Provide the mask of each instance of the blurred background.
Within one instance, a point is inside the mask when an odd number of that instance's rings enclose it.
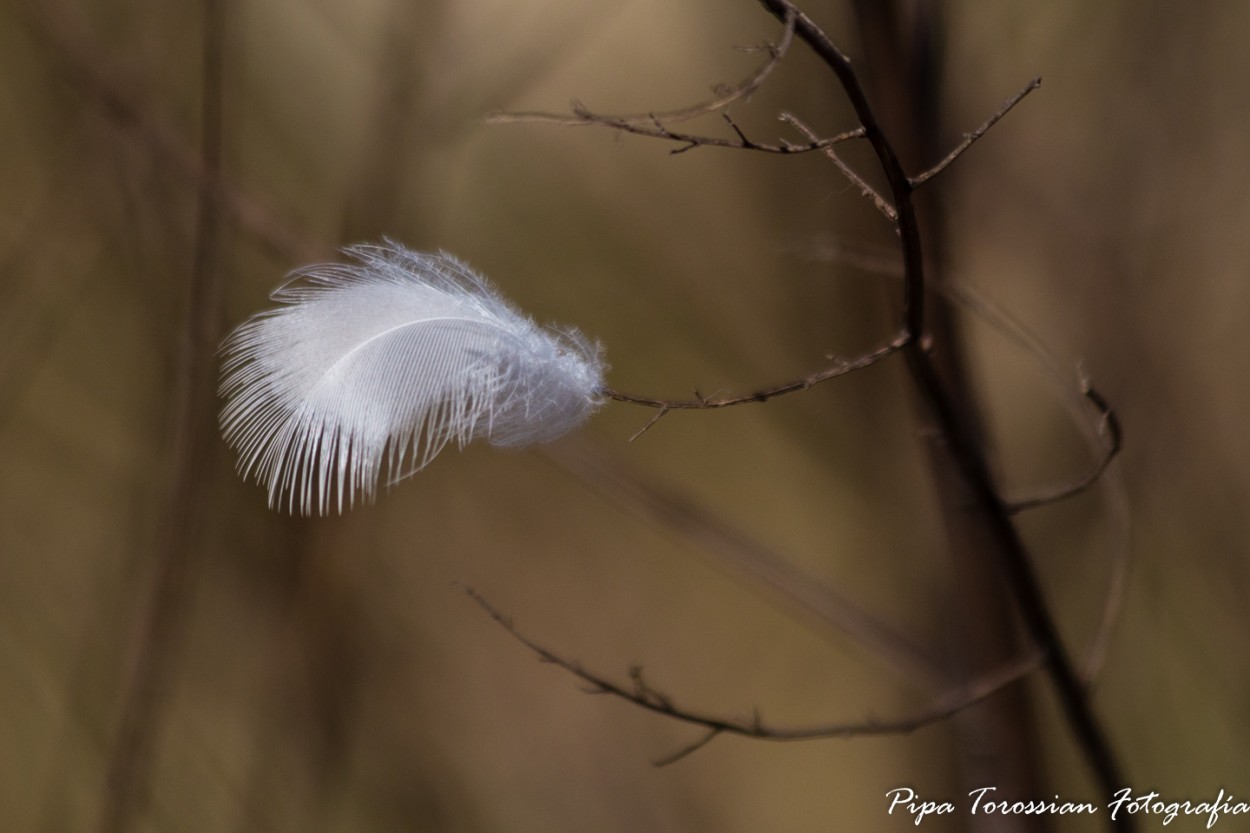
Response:
[[[0,6],[0,751],[0,829],[43,831],[706,831],[910,829],[911,817],[887,816],[885,791],[906,784],[926,798],[961,801],[961,733],[948,723],[897,736],[782,744],[724,737],[669,768],[649,763],[699,738],[699,731],[611,698],[587,696],[571,675],[538,661],[455,587],[472,585],[539,643],[622,682],[633,665],[679,705],[785,725],[901,718],[932,706],[964,575],[953,569],[914,402],[899,360],[764,405],[669,415],[632,443],[652,412],[612,403],[578,434],[539,452],[451,451],[371,505],[331,519],[291,518],[267,509],[264,488],[240,479],[216,426],[217,345],[292,269],[385,234],[416,249],[446,249],[476,266],[535,318],[574,325],[603,343],[613,387],[653,397],[743,392],[803,375],[889,340],[900,305],[892,230],[824,158],[701,148],[673,156],[672,145],[592,127],[483,124],[492,110],[642,112],[682,107],[751,74],[767,56],[732,48],[778,40],[782,27],[752,1],[212,0],[206,4],[27,0]],[[953,143],[1038,74],[1044,85],[929,188],[942,196],[947,279],[1006,312],[1058,357],[1059,380],[991,314],[957,310],[972,378],[1003,482],[1014,491],[1075,477],[1092,464],[1080,425],[1066,409],[1082,363],[1125,424],[1126,450],[1101,487],[1020,519],[1072,653],[1084,657],[1125,547],[1132,561],[1094,699],[1134,789],[1180,800],[1250,795],[1247,631],[1250,366],[1250,176],[1247,172],[1250,7],[1236,4],[949,2],[937,10],[946,37],[942,122]],[[799,140],[776,117],[790,110],[824,136],[855,125],[828,72],[798,43],[762,89],[730,111],[751,138]],[[1042,676],[1028,680],[1042,795],[1098,801]],[[856,59],[864,58],[860,26],[847,4],[815,0],[803,6]],[[967,817],[943,817],[925,829],[963,830]],[[689,129],[730,136],[715,115]],[[871,171],[865,148],[847,147],[846,159]],[[874,627],[847,630],[855,610]]]

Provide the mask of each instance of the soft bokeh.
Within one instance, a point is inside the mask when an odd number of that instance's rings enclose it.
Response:
[[[631,444],[652,413],[616,403],[550,452],[450,451],[374,505],[331,519],[292,519],[267,510],[264,490],[237,477],[205,392],[212,344],[266,301],[287,270],[380,235],[465,258],[536,318],[572,324],[604,343],[613,387],[657,397],[744,391],[804,374],[888,339],[899,306],[889,227],[825,159],[703,148],[671,156],[672,145],[590,127],[482,124],[492,110],[563,110],[573,98],[609,113],[675,109],[751,72],[764,57],[730,48],[777,38],[779,25],[751,1],[224,0],[221,191],[211,210],[210,295],[187,301],[198,256],[203,20],[202,4],[32,0],[0,6],[0,676],[0,829],[98,830],[136,679],[148,679],[128,770],[138,789],[128,829],[159,831],[708,831],[911,829],[911,819],[885,816],[886,789],[909,784],[928,797],[956,798],[954,733],[945,725],[893,737],[778,744],[724,737],[666,769],[648,763],[697,739],[700,731],[600,695],[526,651],[455,586],[474,586],[535,640],[621,682],[636,665],[681,706],[789,724],[899,717],[926,707],[937,693],[868,643],[841,634],[747,571],[706,528],[672,519],[679,505],[813,578],[808,593],[831,587],[941,657],[940,625],[952,616],[951,574],[906,374],[896,361],[764,405],[669,415]],[[1132,518],[1130,583],[1095,698],[1135,788],[1179,799],[1250,793],[1246,714],[1250,369],[1250,185],[1245,159],[1250,123],[1250,7],[1234,4],[950,2],[946,124],[957,138],[1037,74],[1044,85],[931,187],[947,196],[951,274],[1029,328],[1072,372],[1080,361],[1120,414],[1128,444],[1107,488],[1021,519],[1066,636],[1081,645],[1094,631],[1119,533],[1116,499],[1126,495]],[[1081,472],[1089,458],[1053,380],[983,315],[964,312],[971,357],[1005,482],[1021,490]],[[760,141],[786,135],[775,115],[789,109],[826,134],[852,126],[846,105],[823,67],[799,44],[764,88],[731,112]],[[1087,797],[1089,785],[1041,677],[1029,684],[1039,708],[1048,794]],[[858,58],[849,10],[815,0],[804,7]],[[936,819],[925,830],[960,830],[960,820]],[[694,127],[727,136],[715,116]]]

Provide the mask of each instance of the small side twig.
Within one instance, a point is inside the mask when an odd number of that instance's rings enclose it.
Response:
[[[670,412],[669,407],[660,407],[648,422],[640,429],[629,438],[628,442],[632,443],[652,428],[662,418]]]
[[[611,695],[649,711],[683,722],[703,727],[706,731],[698,740],[654,761],[653,765],[662,766],[678,761],[705,746],[721,734],[732,734],[755,739],[784,742],[909,733],[941,721],[993,695],[1041,666],[1043,657],[1038,651],[1017,659],[939,696],[931,707],[908,717],[885,721],[874,719],[803,726],[781,726],[767,723],[756,710],[749,720],[710,714],[677,706],[673,700],[646,682],[638,665],[630,669],[631,685],[620,684],[552,651],[523,634],[507,616],[471,587],[459,583],[460,588],[514,639],[536,654],[540,661],[557,665],[586,684],[588,692]]]
[[[908,180],[913,190],[943,171],[966,151],[1030,93],[1040,87],[1042,78],[1037,77],[1003,104],[999,110],[972,132],[966,135],[963,141],[938,163],[926,171]]]
[[[827,157],[850,182],[860,189],[862,194],[873,202],[876,208],[893,223],[898,219],[897,210],[872,186],[838,156],[831,144],[821,148]],[[807,137],[813,144],[816,140],[815,132],[790,112],[780,114],[779,119]],[[859,136],[864,136],[864,127],[859,129]]]
[[[1122,448],[1123,432],[1118,417],[1104,397],[1092,386],[1087,378],[1082,377],[1082,393],[1100,412],[1099,434],[1107,438],[1107,443],[1102,455],[1092,469],[1076,481],[1046,492],[1013,501],[1007,507],[1010,512],[1016,513],[1056,503],[1083,493],[1097,483]]]

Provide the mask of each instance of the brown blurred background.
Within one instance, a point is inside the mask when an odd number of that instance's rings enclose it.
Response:
[[[490,110],[564,110],[572,98],[609,113],[678,108],[750,73],[763,58],[730,48],[777,38],[780,26],[752,1],[221,0],[216,4],[30,0],[0,5],[0,830],[146,830],[150,831],[729,831],[911,828],[910,818],[886,817],[886,789],[910,784],[924,797],[958,799],[956,734],[945,724],[904,736],[779,745],[724,737],[671,768],[648,762],[698,738],[699,731],[596,696],[510,639],[452,584],[473,585],[540,642],[620,681],[635,663],[678,704],[787,724],[903,716],[932,702],[933,687],[743,570],[742,557],[802,570],[810,597],[832,587],[942,660],[941,624],[952,617],[952,577],[905,373],[896,361],[762,406],[670,415],[630,445],[652,413],[618,403],[550,452],[451,451],[378,502],[335,519],[292,519],[267,510],[263,488],[239,479],[216,430],[215,345],[295,267],[381,235],[464,257],[537,318],[573,324],[604,343],[613,387],[663,397],[743,391],[803,374],[887,339],[899,304],[891,230],[823,158],[672,147],[595,128],[481,124]],[[1037,74],[1044,86],[940,179],[949,233],[949,272],[1039,335],[1072,373],[1081,361],[1122,418],[1128,445],[1105,489],[1021,519],[1064,632],[1079,655],[1094,630],[1120,532],[1118,495],[1132,508],[1130,583],[1095,699],[1136,790],[1207,801],[1221,788],[1249,797],[1247,588],[1249,223],[1250,7],[1236,4],[953,2],[946,3],[945,123],[956,140]],[[1005,483],[1019,490],[1081,472],[1089,456],[1052,380],[983,316],[963,314],[971,363]],[[797,43],[779,72],[733,117],[761,142],[786,135],[776,113],[790,109],[825,135],[854,125],[828,73]],[[1032,681],[1046,797],[1092,795],[1042,679]],[[803,6],[855,57],[863,56],[849,8],[819,0]],[[206,91],[220,101],[220,168],[202,164]],[[221,68],[220,90],[204,84],[206,43]],[[926,821],[926,830],[962,830],[959,818]],[[675,506],[705,525],[670,521]],[[726,136],[714,117],[693,127]],[[871,169],[862,147],[846,157]]]

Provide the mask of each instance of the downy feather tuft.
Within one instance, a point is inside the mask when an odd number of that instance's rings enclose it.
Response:
[[[295,271],[271,297],[282,305],[252,317],[226,339],[220,392],[227,400],[220,419],[226,441],[238,450],[240,474],[267,485],[270,504],[306,514],[327,512],[373,498],[384,470],[389,484],[422,469],[451,441],[462,446],[481,437],[500,447],[519,447],[553,440],[581,424],[601,403],[603,367],[598,346],[573,330],[546,330],[512,306],[490,282],[447,253],[422,254],[389,241],[381,245],[359,245],[343,250],[355,263],[316,265]]]

